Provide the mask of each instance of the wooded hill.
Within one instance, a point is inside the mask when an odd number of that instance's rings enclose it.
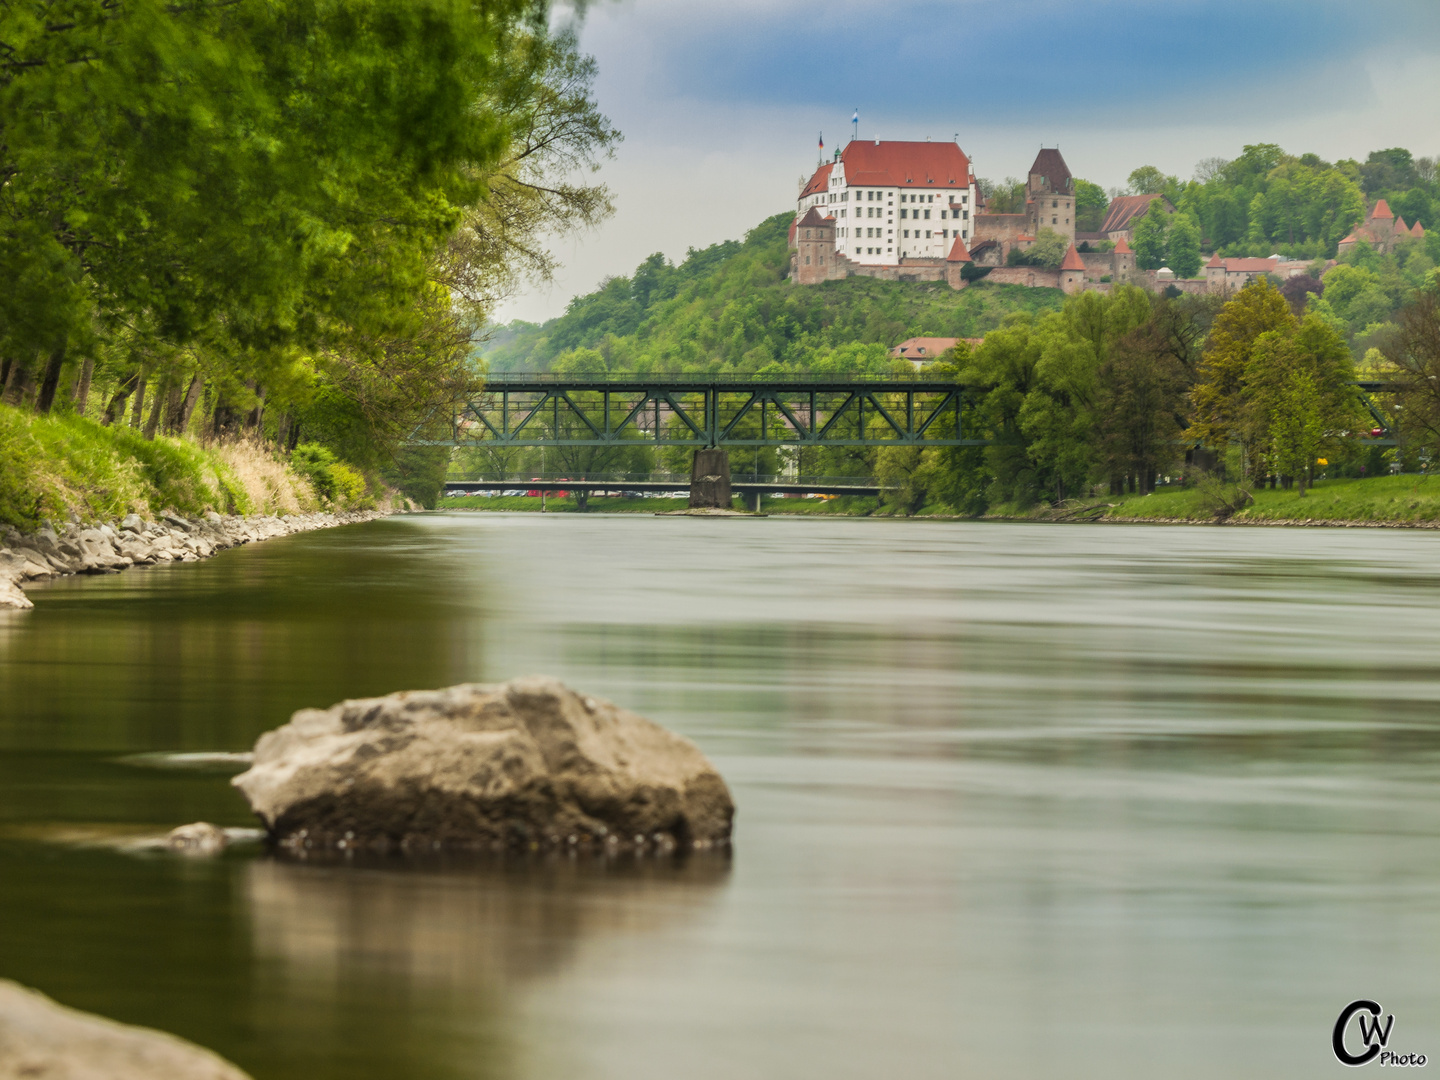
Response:
[[[857,277],[799,289],[785,278],[789,262],[787,231],[793,215],[787,212],[769,218],[747,234],[744,242],[730,241],[691,251],[678,266],[658,254],[649,257],[628,277],[609,278],[595,291],[572,300],[565,314],[540,325],[518,321],[494,330],[481,350],[491,372],[564,370],[752,372],[822,371],[855,372],[884,369],[891,348],[911,336],[980,337],[1017,311],[1036,313],[1059,309],[1064,296],[1057,290],[979,282],[958,293],[942,283],[896,283]]]

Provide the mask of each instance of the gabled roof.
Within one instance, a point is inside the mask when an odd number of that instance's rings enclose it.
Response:
[[[833,163],[828,163],[819,167],[802,190],[799,197],[802,198],[828,190],[829,179],[833,170]]]
[[[1063,261],[1060,267],[1061,270],[1070,271],[1085,271],[1085,265],[1074,244],[1072,243],[1069,248]]]
[[[1358,243],[1360,238],[1356,234],[1352,232],[1338,242],[1340,245]]]
[[[950,337],[913,337],[904,341],[891,350],[892,355],[909,359],[935,358],[956,345],[959,339]]]
[[[964,189],[969,187],[971,172],[969,160],[957,144],[950,142],[888,142],[852,140],[841,152],[847,186],[855,187],[908,187],[912,189]]]
[[[1377,201],[1370,214],[1368,220],[1373,220],[1379,218],[1389,218],[1393,217],[1393,213],[1388,206],[1386,200],[1382,198]]]
[[[1126,239],[1122,236],[1117,243],[1113,251],[1114,254],[1133,254],[1133,249],[1130,248]]]
[[[1042,149],[1039,152],[1029,171],[1029,176],[1039,175],[1044,178],[1050,191],[1064,193],[1072,191],[1072,175],[1058,148]]]
[[[833,219],[822,216],[816,207],[812,206],[798,223],[798,227],[804,227],[825,226],[832,223]]]
[[[1165,212],[1173,213],[1175,208],[1165,196],[1150,194],[1144,195],[1118,197],[1111,202],[1105,221],[1101,228],[1102,233],[1127,230],[1131,228],[1135,220],[1148,212],[1150,203],[1157,199],[1163,200]]]
[[[972,257],[961,237],[957,235],[950,251],[947,257],[947,262],[973,262]]]

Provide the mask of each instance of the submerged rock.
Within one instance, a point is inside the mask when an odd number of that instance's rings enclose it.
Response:
[[[172,829],[165,839],[169,848],[189,854],[207,855],[216,854],[224,850],[228,843],[228,837],[224,829],[207,822],[197,822]]]
[[[497,685],[466,685],[343,702],[327,710],[299,710],[288,724],[259,738],[252,767],[233,779],[276,842],[291,849],[382,850],[593,848],[666,851],[728,845],[735,808],[723,779],[693,743],[611,703],[580,695],[552,678],[532,677]]]
[[[249,1080],[248,1075],[214,1053],[171,1034],[124,1024],[62,1006],[44,995],[7,980],[0,980],[0,1078],[45,1078],[49,1080]]]

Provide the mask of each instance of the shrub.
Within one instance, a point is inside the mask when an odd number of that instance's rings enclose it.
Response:
[[[350,505],[362,498],[367,490],[366,480],[359,472],[338,460],[332,451],[318,443],[301,443],[291,454],[291,467],[308,480],[320,498],[335,505]]]

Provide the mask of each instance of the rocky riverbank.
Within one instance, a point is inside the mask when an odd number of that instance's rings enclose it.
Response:
[[[50,525],[26,535],[7,525],[0,529],[0,607],[27,609],[34,606],[21,589],[22,583],[72,574],[115,572],[132,567],[174,561],[193,562],[238,545],[309,531],[386,517],[390,511],[359,510],[334,513],[325,512],[254,516],[223,516],[212,511],[197,519],[167,513],[155,521],[132,514],[119,521],[88,526],[73,522],[58,528]]]

